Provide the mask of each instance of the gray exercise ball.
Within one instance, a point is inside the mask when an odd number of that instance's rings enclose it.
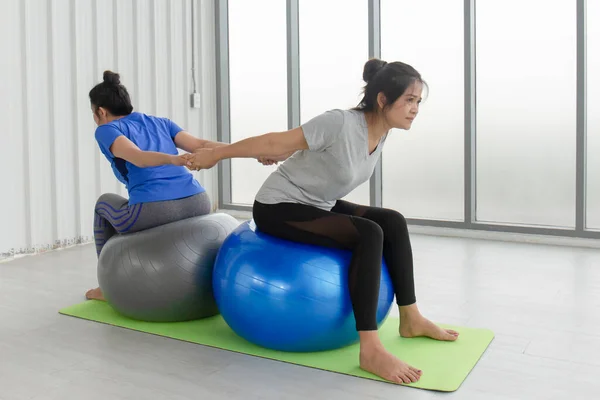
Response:
[[[215,259],[223,241],[240,223],[229,214],[213,213],[171,223],[134,233],[116,235],[110,238],[103,248],[98,261],[98,275],[99,285],[108,303],[117,311],[123,315],[137,320],[157,322],[177,322],[205,318],[219,313],[213,294],[212,285],[212,274]]]

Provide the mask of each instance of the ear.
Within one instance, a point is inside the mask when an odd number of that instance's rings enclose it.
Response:
[[[97,112],[98,112],[98,116],[105,117],[107,117],[108,113],[106,109],[102,107],[98,107]]]
[[[383,92],[379,92],[377,96],[377,101],[379,108],[383,109],[387,104],[387,99],[384,93]]]

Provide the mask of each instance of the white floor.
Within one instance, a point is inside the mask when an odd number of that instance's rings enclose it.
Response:
[[[57,309],[82,301],[85,290],[95,285],[95,250],[89,245],[0,263],[0,400],[38,399],[117,399],[404,399],[454,398],[459,399],[600,399],[600,250],[413,235],[418,298],[422,312],[436,321],[493,329],[497,337],[458,391],[447,394],[397,386],[236,354],[59,315]]]

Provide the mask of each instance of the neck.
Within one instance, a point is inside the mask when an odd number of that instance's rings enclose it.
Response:
[[[365,116],[367,123],[369,139],[370,138],[377,141],[383,137],[391,128],[387,124],[381,114],[374,112],[365,112]]]
[[[108,115],[106,119],[107,121],[107,123],[123,118],[123,116],[118,116]]]

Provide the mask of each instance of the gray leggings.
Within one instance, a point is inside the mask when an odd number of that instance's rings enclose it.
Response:
[[[188,197],[174,200],[144,203],[129,206],[128,200],[121,196],[112,193],[104,194],[97,201],[94,212],[94,235],[97,253],[99,255],[105,243],[115,234],[130,233],[140,231],[184,219],[207,214],[211,212],[211,203],[208,193],[204,192]]]

